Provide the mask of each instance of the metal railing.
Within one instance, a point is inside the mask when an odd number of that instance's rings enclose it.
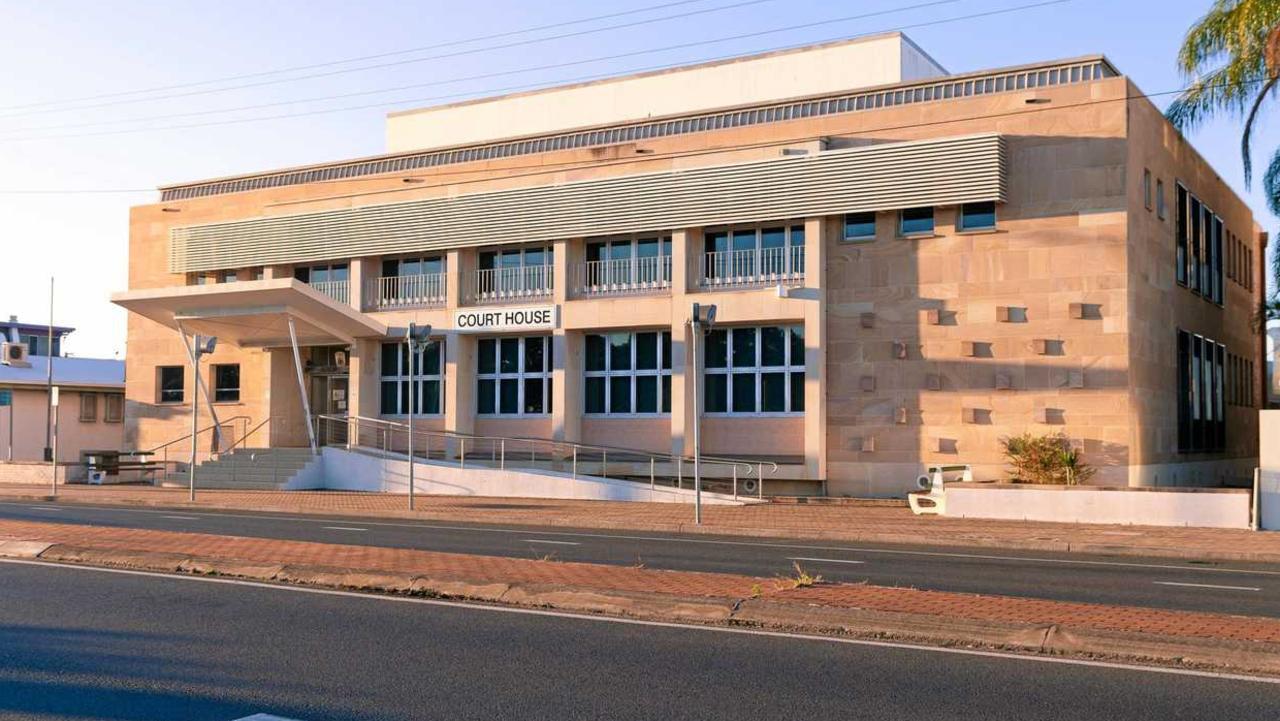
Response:
[[[704,254],[701,285],[711,287],[727,287],[802,282],[805,276],[805,257],[803,244],[784,247],[775,247],[746,250],[708,252]]]
[[[670,288],[672,275],[672,259],[670,255],[589,261],[574,265],[575,281],[573,287],[576,295],[585,296],[623,294],[652,292]]]
[[[443,306],[446,300],[447,273],[437,273],[403,276],[392,276],[378,277],[367,284],[364,307],[376,310],[385,310]]]
[[[216,458],[219,454],[228,450],[236,444],[235,428],[238,423],[241,428],[241,440],[249,434],[248,425],[252,419],[247,416],[234,416],[197,430],[194,435],[199,439],[207,434],[209,438],[208,442],[197,440],[196,463]],[[160,475],[164,476],[181,471],[185,471],[191,462],[191,443],[192,433],[189,432],[159,446],[143,451],[142,455],[149,456],[152,462],[160,465]],[[226,434],[225,429],[230,429],[230,435]]]
[[[239,422],[241,432],[238,437],[233,434],[221,434],[216,445],[211,441],[208,447],[198,447],[195,460],[197,489],[202,483],[220,487],[244,487],[254,484],[275,486],[290,479],[306,463],[296,455],[282,456],[272,452],[289,447],[267,448],[269,443],[277,443],[289,433],[296,436],[301,433],[284,418],[269,417],[250,427],[251,417],[237,416],[197,431],[199,435],[212,432],[214,428],[234,427],[233,422]],[[189,433],[146,452],[158,467],[151,477],[152,482],[188,483],[191,463],[190,438]],[[261,446],[253,447],[250,440],[261,441]]]
[[[563,473],[575,479],[582,476],[647,484],[651,489],[659,487],[693,489],[693,457],[639,450],[545,439],[478,435],[414,428],[414,459],[457,465],[461,468],[474,467]],[[383,419],[354,416],[320,415],[317,419],[319,438],[326,440],[327,444],[375,451],[389,455],[407,456],[408,424]],[[778,471],[778,465],[771,461],[738,459],[702,455],[702,490],[729,495],[764,498],[764,480]]]
[[[550,296],[553,289],[554,266],[547,264],[475,270],[469,299],[475,302],[496,302]]]
[[[335,281],[318,281],[308,283],[311,287],[341,303],[345,304],[349,303],[350,294],[349,289],[350,284],[348,280],[337,280]]]

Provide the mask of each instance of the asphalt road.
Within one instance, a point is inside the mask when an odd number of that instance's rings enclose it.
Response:
[[[986,721],[1230,719],[1273,719],[1280,704],[1280,685],[1248,680],[1032,659],[606,620],[192,578],[0,562],[0,718],[141,721],[225,721],[263,713],[305,721],[360,719],[557,719],[805,719],[809,721],[979,719]]]
[[[644,566],[650,568],[736,573],[770,577],[789,572],[794,561],[828,579],[940,590],[1046,598],[1062,600],[1280,617],[1280,565],[1189,562],[1173,560],[933,546],[901,546],[770,540],[632,532],[440,524],[407,520],[331,517],[207,510],[165,510],[55,503],[0,503],[0,519],[17,519],[326,542],[527,558],[552,556],[560,560]]]

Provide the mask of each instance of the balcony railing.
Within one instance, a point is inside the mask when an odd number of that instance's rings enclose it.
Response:
[[[575,265],[574,292],[580,296],[590,296],[649,293],[671,288],[672,260],[670,255],[590,261]]]
[[[725,287],[801,283],[804,278],[804,245],[746,250],[709,252],[704,254],[703,275],[701,283],[704,287]]]
[[[554,265],[538,265],[477,270],[474,276],[474,286],[471,290],[470,300],[483,303],[510,301],[545,297],[551,295],[553,288]]]
[[[403,276],[391,276],[374,278],[366,287],[365,307],[375,310],[388,310],[442,306],[445,302],[447,273],[437,273]]]
[[[318,281],[308,283],[311,287],[341,303],[346,304],[350,302],[349,287],[349,280],[338,280],[336,281]]]

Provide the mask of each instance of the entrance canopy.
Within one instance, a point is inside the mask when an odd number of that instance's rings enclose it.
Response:
[[[114,294],[111,301],[130,311],[173,329],[216,337],[237,347],[291,347],[289,321],[293,321],[299,345],[349,344],[357,338],[387,336],[388,328],[347,304],[334,299],[297,279],[285,278],[139,290]]]

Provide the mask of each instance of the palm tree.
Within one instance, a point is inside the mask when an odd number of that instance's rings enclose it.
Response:
[[[1178,56],[1179,69],[1191,82],[1167,110],[1165,115],[1180,131],[1189,131],[1217,113],[1225,113],[1245,120],[1240,143],[1246,188],[1251,185],[1253,174],[1251,139],[1259,113],[1266,99],[1274,97],[1280,84],[1280,0],[1215,0],[1209,12],[1188,31]],[[1280,216],[1280,151],[1279,147],[1274,153],[1263,176],[1262,187],[1271,211]],[[1280,297],[1272,296],[1263,308],[1269,318],[1280,318]],[[1279,244],[1271,259],[1273,272],[1280,279],[1280,248]]]

